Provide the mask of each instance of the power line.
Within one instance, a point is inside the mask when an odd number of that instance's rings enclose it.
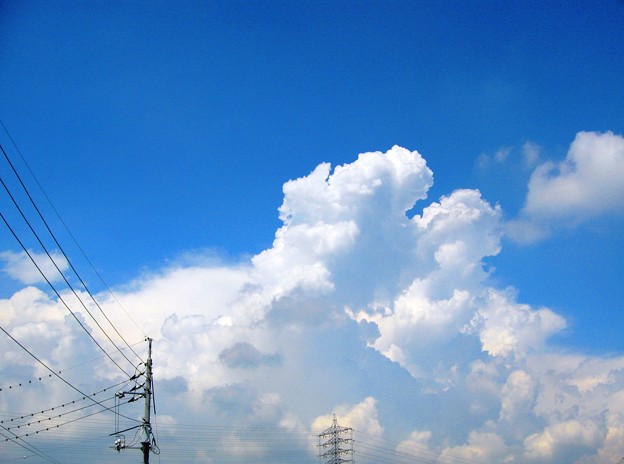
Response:
[[[54,371],[2,327],[0,327],[2,331],[15,343],[51,373],[48,377],[55,376],[76,391],[83,395],[82,400],[89,399],[93,404],[63,412],[59,414],[32,420],[7,427],[0,422],[0,427],[12,435],[1,434],[5,439],[24,447],[18,440],[30,436],[57,429],[73,423],[114,409],[115,417],[121,417],[142,424],[148,443],[142,443],[142,448],[146,448],[148,452],[153,447],[149,440],[151,432],[149,426],[149,415],[142,422],[120,414],[117,410],[119,404],[109,407],[105,404],[117,396],[98,401],[93,398],[98,392],[88,395],[68,381]],[[69,266],[88,295],[117,335],[136,357],[143,363],[141,358],[123,336],[104,311],[90,290],[63,248],[41,212],[1,143],[0,149],[18,181],[48,233],[62,254]],[[111,337],[89,309],[83,299],[72,285],[55,260],[31,222],[4,180],[0,176],[0,182],[24,221],[44,252],[71,292],[100,330],[118,352],[138,371],[138,366],[133,363]],[[18,235],[2,212],[0,212],[0,217],[42,277],[76,321],[109,360],[127,376],[130,376],[121,366],[95,338],[73,311],[38,263]],[[121,304],[113,294],[75,239],[39,184],[1,120],[4,129],[48,201],[85,258],[116,301],[121,307]],[[150,359],[149,354],[146,369],[148,380],[142,385],[151,384],[145,388],[146,409],[150,408],[149,393],[154,388],[149,374],[150,368]],[[61,423],[58,419],[84,410],[98,405],[101,409],[92,413],[68,420]],[[14,429],[26,430],[30,427],[52,422],[51,426],[16,435]],[[130,400],[120,404],[126,404],[135,401],[139,398],[134,396]],[[56,408],[42,409],[41,414],[54,410]],[[130,378],[130,381],[136,378],[144,374],[138,374]],[[136,326],[135,322],[126,311],[126,314]],[[59,462],[46,457],[49,461],[55,463]],[[41,413],[37,412],[30,415],[32,417]],[[23,415],[22,420],[29,415]],[[153,448],[157,448],[154,441]],[[11,384],[8,389],[13,389]],[[25,449],[29,449],[27,443]],[[59,406],[63,408],[66,404]]]
[[[101,307],[88,288],[86,284],[80,276],[46,221],[33,199],[4,149],[1,143],[0,148],[3,153],[5,158],[11,167],[20,184],[47,230],[69,265],[87,293],[94,302],[108,322],[118,335],[137,357],[140,359],[138,355],[130,346],[114,325],[106,315]],[[2,179],[0,177],[0,181],[11,199],[23,218],[54,265],[69,287],[79,300],[92,318],[113,344],[118,351],[119,349],[116,345],[105,332],[88,310],[67,279],[52,258],[44,245],[17,203],[14,197]],[[127,361],[133,363],[126,357]]]
[[[14,413],[16,417],[6,420],[0,420],[0,424],[7,422],[14,422],[15,420],[24,419],[29,417],[33,417],[53,411],[64,408],[67,406],[86,400],[88,398],[83,396],[84,397],[74,400],[68,402],[33,413]],[[93,393],[88,396],[95,396],[111,389],[130,382],[135,379],[131,378],[105,388]],[[59,417],[88,407],[92,407],[93,403],[84,407],[63,413],[53,417]],[[44,420],[50,419],[48,417]],[[109,400],[103,400],[104,402]]]
[[[377,442],[380,444],[375,444],[367,443],[363,440],[359,440],[358,443],[364,443],[363,447],[372,453],[391,453],[395,455],[399,458],[413,461],[415,458],[418,462],[433,463],[444,462],[462,464],[482,464],[484,462],[464,457],[456,456],[442,456],[437,452],[425,447],[410,443],[407,447],[420,454],[418,454],[397,450],[398,446],[406,444],[403,442],[399,442],[356,431],[356,436],[361,435],[368,438],[368,442]],[[387,443],[387,447],[382,444]]]
[[[0,392],[10,390],[15,390],[23,387],[27,387],[33,385],[33,382],[40,381],[50,378],[52,378],[52,374],[48,374],[47,377],[44,376],[31,379],[26,382],[26,381],[19,382],[14,384],[2,386],[0,388]],[[57,371],[60,374],[84,365],[98,360],[107,357],[106,355],[102,355],[98,357],[80,363]],[[133,377],[143,375],[143,373],[139,374],[135,374]],[[128,382],[124,381],[119,384],[113,386],[109,388]],[[140,342],[136,342],[132,345],[136,345],[143,342],[141,341]],[[131,376],[130,380],[134,380]]]
[[[4,130],[26,168],[37,185],[48,203],[61,223],[73,242],[105,288],[136,328],[143,334],[144,338],[147,336],[117,298],[89,258],[74,236],[40,183],[21,151],[2,120],[0,118],[0,124]],[[32,205],[39,211],[29,194],[26,188],[13,164],[5,152],[5,157],[31,200]],[[67,256],[63,251],[61,246],[57,244],[71,266],[71,264]],[[136,356],[140,358],[137,353],[133,351]],[[40,212],[39,214],[43,221],[43,218]],[[79,279],[78,273],[74,270]],[[126,345],[129,347],[126,341]]]
[[[21,216],[56,269],[72,292],[76,297],[82,306],[105,336],[130,364],[134,366],[132,362],[119,348],[102,327],[95,317],[91,313],[85,304],[52,257],[49,251],[43,243],[41,239],[34,229],[32,225],[28,220],[2,178],[0,176],[0,182],[11,199]],[[19,238],[3,215],[2,218],[14,236],[50,286],[52,286],[51,282],[46,278],[43,272],[32,257],[30,253]],[[74,316],[81,326],[90,336],[103,351],[105,350],[95,340],[80,321]],[[93,300],[95,300],[87,288],[87,291]],[[0,148],[4,154],[4,149],[0,143]],[[63,253],[66,259],[68,257]],[[73,316],[75,314],[70,310]],[[81,282],[83,281],[78,277]],[[99,306],[96,301],[96,305]]]
[[[0,331],[2,331],[21,348],[34,359],[53,375],[58,378],[64,383],[84,397],[89,399],[98,405],[102,405],[102,402],[96,401],[89,395],[83,392],[68,381],[55,372],[35,355],[23,345],[1,326],[0,327]],[[122,415],[124,418],[138,422],[140,421]],[[105,407],[103,408],[110,411],[110,408]]]
[[[44,428],[20,435],[17,435],[13,438],[18,439],[23,437],[27,437],[49,431],[87,418],[100,414],[104,412],[113,411],[116,406],[111,406],[101,410],[96,411],[92,413],[73,419],[67,421],[56,425]],[[100,405],[107,401],[113,400],[116,397],[112,397],[98,403]],[[95,405],[89,405],[71,412],[75,412]],[[38,421],[37,423],[45,422],[47,420],[51,420],[51,418]],[[128,404],[134,400],[129,400],[127,401],[120,405]],[[33,422],[20,427],[29,426],[35,424]],[[6,430],[9,431],[11,428],[2,427]]]
[[[22,439],[18,440],[18,436],[11,437],[7,437],[4,433],[0,432],[0,436],[1,436],[23,448],[32,453],[33,453],[51,463],[56,464],[61,464],[60,462],[54,459],[43,452],[33,445]],[[0,426],[2,429],[6,429],[2,426]],[[10,433],[14,436],[15,434]]]
[[[35,260],[8,222],[4,215],[0,211],[0,217],[3,221],[14,237],[18,242],[49,286],[50,286],[59,299],[81,327],[93,341],[106,355],[125,375],[130,376],[108,353],[93,336],[87,329],[65,301],[58,291],[50,281]],[[54,262],[51,257],[49,258]]]

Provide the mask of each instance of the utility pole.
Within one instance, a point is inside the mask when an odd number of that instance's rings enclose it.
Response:
[[[337,420],[334,413],[333,424],[319,435],[319,462],[326,464],[331,464],[354,463],[353,456],[353,428],[342,427],[337,424]]]
[[[133,395],[133,397],[128,403],[138,400],[142,395],[144,398],[144,414],[141,425],[132,427],[124,430],[118,430],[118,422],[116,425],[116,430],[115,434],[117,438],[113,447],[118,452],[123,449],[140,449],[143,455],[143,464],[149,464],[149,457],[151,450],[159,455],[159,450],[153,438],[152,430],[150,421],[153,392],[152,367],[152,359],[151,355],[152,339],[148,337],[144,338],[148,343],[148,351],[147,360],[145,364],[145,382],[143,386],[143,393],[135,392],[141,387],[135,387],[128,391],[118,391],[115,396],[119,400],[127,395]],[[121,433],[141,427],[141,444],[140,448],[133,446],[126,446],[125,439]]]
[[[142,428],[144,440],[141,443],[141,448],[143,455],[143,464],[149,464],[149,455],[152,445],[151,446],[152,438],[152,433],[150,419],[152,391],[152,364],[151,353],[152,339],[146,336],[146,340],[148,343],[148,354],[146,364],[146,372],[144,392],[145,407]]]

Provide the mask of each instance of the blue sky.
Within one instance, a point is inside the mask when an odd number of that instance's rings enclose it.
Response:
[[[460,353],[467,343],[483,354],[456,364],[465,382],[476,361],[507,355],[501,347],[487,351],[489,330],[472,328],[481,335],[454,344],[465,335],[471,318],[452,311],[454,304],[481,308],[475,314],[487,318],[496,298],[484,297],[492,289],[508,293],[509,308],[527,304],[535,319],[543,308],[556,316],[535,331],[544,334],[529,342],[543,356],[587,356],[593,362],[620,362],[620,328],[624,322],[622,285],[624,231],[621,144],[624,131],[624,2],[2,2],[0,5],[0,117],[48,196],[91,261],[142,329],[123,326],[135,341],[152,328],[157,353],[159,344],[181,355],[185,352],[172,333],[166,332],[172,323],[261,313],[271,322],[301,324],[302,333],[311,329],[306,311],[293,309],[286,302],[311,309],[324,305],[344,316],[347,307],[348,321],[315,333],[309,346],[295,349],[289,336],[273,345],[249,328],[208,347],[206,360],[196,362],[220,381],[191,379],[186,371],[170,359],[159,375],[171,384],[187,379],[187,391],[206,398],[235,385],[243,396],[253,379],[258,399],[278,396],[285,415],[313,431],[313,420],[342,407],[345,422],[360,409],[379,412],[381,427],[404,440],[417,429],[441,462],[450,454],[478,460],[468,447],[476,434],[498,433],[505,451],[490,444],[489,462],[514,454],[516,462],[605,462],[624,447],[607,448],[608,439],[589,440],[583,451],[553,447],[552,454],[536,457],[530,437],[556,436],[557,423],[545,418],[537,400],[526,412],[525,437],[512,437],[502,424],[493,431],[484,416],[467,416],[462,426],[448,429],[432,422],[414,424],[383,398],[382,390],[403,389],[405,375],[420,389],[408,400],[418,405],[435,376],[450,378],[453,353]],[[418,246],[390,224],[382,209],[370,216],[329,217],[308,209],[310,203],[331,211],[333,195],[345,203],[353,200],[341,189],[322,195],[311,174],[322,163],[375,173],[383,163],[371,160],[357,164],[358,153],[385,152],[397,145],[419,153],[433,175],[427,182],[426,168],[413,172],[413,190],[422,192],[407,208],[407,216],[424,219],[433,202],[464,202],[488,218],[468,228],[450,246],[461,242],[480,250],[469,278],[452,271],[427,267],[450,249],[410,261],[413,248]],[[235,375],[217,366],[228,362],[230,353],[251,358],[285,379],[307,361],[312,378],[322,378],[346,367],[337,362],[323,369],[313,350],[342,331],[370,329],[368,346],[348,347],[374,375],[384,363],[392,360],[392,386],[362,388],[363,379],[351,384],[331,405],[319,399],[295,407],[286,391],[275,391],[252,375]],[[431,310],[456,321],[456,330],[423,347],[402,332],[400,319],[383,318],[373,310],[386,298],[389,311],[431,302]],[[104,291],[55,215],[5,132],[0,137],[61,240],[95,292]],[[20,246],[2,229],[0,296],[7,302],[30,284],[54,295],[16,270]],[[166,288],[182,276],[216,295],[193,294],[223,306],[216,314],[174,295],[168,308],[145,310],[147,301],[159,301],[148,289]],[[233,281],[274,289],[262,311],[225,293]],[[542,386],[549,383],[528,366],[540,365],[517,358],[498,380],[501,386],[525,373]],[[329,274],[305,267],[311,259],[303,250],[329,247],[333,253],[317,255],[315,263]],[[589,159],[600,160],[583,171],[572,147],[586,147]],[[585,431],[607,427],[588,416],[575,418]],[[447,407],[469,401],[461,395],[438,400]],[[472,196],[452,195],[460,189],[478,190],[485,205]],[[426,298],[407,276],[429,285]],[[559,179],[582,198],[573,200],[570,191],[555,185]],[[307,243],[296,226],[310,227]],[[364,245],[387,244],[379,254]],[[441,288],[448,284],[460,293],[446,295]],[[14,331],[25,318],[9,318]],[[461,300],[461,291],[484,301]],[[509,410],[504,405],[497,417],[501,423]],[[3,179],[11,180],[5,163],[0,172]],[[394,195],[413,198],[397,186]],[[360,292],[362,298],[347,298],[348,291]],[[127,316],[111,305],[114,318]],[[292,277],[304,273],[304,280],[292,284]],[[359,427],[378,437],[375,427]],[[207,417],[219,418],[217,411],[206,411]]]

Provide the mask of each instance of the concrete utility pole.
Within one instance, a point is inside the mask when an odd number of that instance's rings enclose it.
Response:
[[[147,336],[146,341],[148,341],[148,354],[146,364],[146,373],[144,391],[145,407],[142,427],[144,440],[141,443],[141,448],[143,455],[143,464],[149,464],[149,456],[152,446],[152,433],[150,419],[152,391],[152,364],[151,353],[152,339]]]
[[[145,382],[143,386],[143,392],[139,393],[135,392],[141,387],[136,387],[128,391],[118,391],[115,396],[119,400],[127,395],[133,395],[133,399],[127,402],[132,402],[143,396],[145,403],[143,420],[140,426],[136,426],[123,430],[118,430],[118,424],[116,424],[116,430],[115,434],[117,438],[113,447],[118,452],[123,449],[141,449],[143,456],[143,464],[149,464],[149,457],[151,450],[159,455],[159,450],[153,438],[152,430],[150,421],[153,390],[151,349],[152,345],[152,339],[148,337],[144,340],[148,342],[148,351],[147,360],[145,364]],[[141,444],[140,448],[133,446],[126,446],[125,439],[121,433],[138,428],[141,427]],[[138,376],[134,376],[131,380],[136,378]]]

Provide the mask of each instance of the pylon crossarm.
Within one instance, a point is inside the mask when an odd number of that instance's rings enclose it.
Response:
[[[352,459],[345,459],[339,458],[335,458],[327,461],[326,460],[324,464],[332,464],[351,463],[355,461]]]
[[[319,445],[324,448],[331,446],[335,446],[338,445],[342,443],[349,443],[353,441],[351,438],[334,437],[324,442]]]
[[[337,427],[332,426],[319,434],[319,437],[330,436],[336,434],[338,434],[351,432],[354,430],[351,428],[347,427],[335,426]]]
[[[352,451],[350,450],[342,449],[338,449],[336,450],[332,450],[321,454],[322,459],[323,458],[331,456],[336,456],[350,453]]]

